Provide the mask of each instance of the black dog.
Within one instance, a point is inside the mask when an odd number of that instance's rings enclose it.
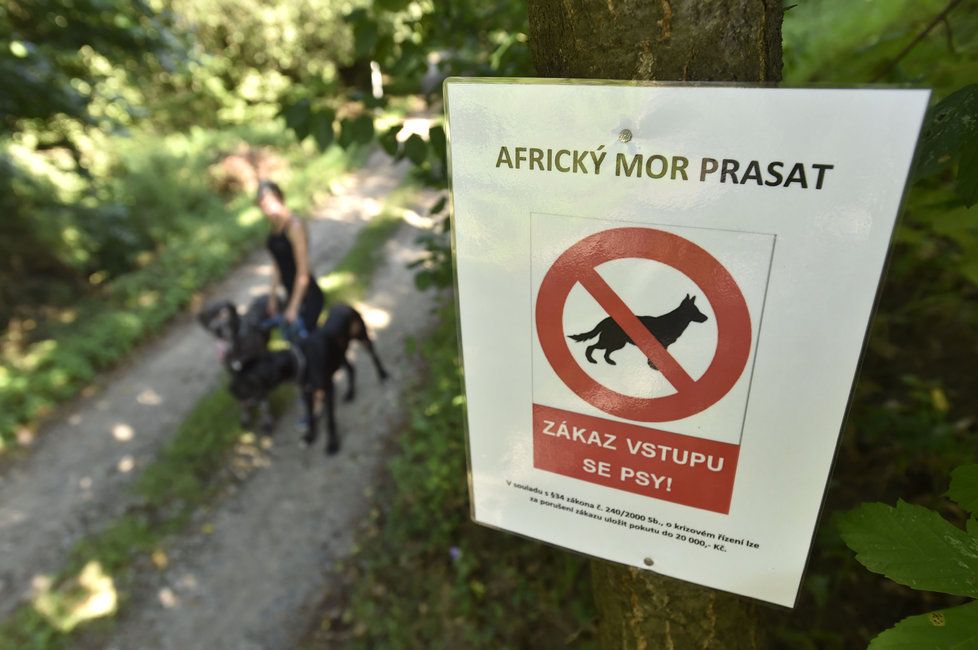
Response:
[[[691,322],[702,323],[708,319],[695,305],[695,298],[687,294],[678,307],[667,313],[659,316],[640,316],[639,319],[648,331],[666,348],[677,340],[683,333]],[[629,344],[635,343],[610,316],[602,320],[590,331],[585,333],[570,335],[571,340],[582,342],[598,336],[598,341],[586,349],[585,356],[590,363],[597,363],[591,354],[597,349],[604,349],[604,360],[611,365],[617,365],[611,358],[611,354]],[[656,369],[655,365],[649,360],[649,367]]]
[[[234,304],[226,300],[208,303],[198,314],[198,320],[202,326],[229,346],[222,354],[222,359],[231,370],[239,369],[244,362],[257,356],[266,350],[270,337],[271,326],[268,320],[268,311],[269,297],[263,294],[252,301],[242,316]]]
[[[268,324],[268,295],[262,295],[252,301],[243,315],[239,313],[236,306],[228,300],[209,302],[197,315],[199,323],[222,343],[220,354],[221,360],[229,372],[233,373],[240,370],[249,362],[267,351],[272,326]],[[261,432],[266,435],[270,434],[275,424],[267,399],[259,400],[240,400],[242,426],[251,426],[254,420],[253,413],[257,407],[259,419],[258,425]]]
[[[360,341],[370,355],[382,382],[388,376],[374,348],[361,315],[351,305],[336,303],[330,307],[327,320],[324,325],[308,336],[292,344],[288,350],[265,352],[244,364],[242,368],[233,372],[230,390],[240,400],[266,400],[269,393],[281,383],[292,380],[297,382],[302,392],[306,413],[307,431],[301,440],[308,445],[314,443],[318,435],[316,405],[316,392],[323,392],[327,422],[327,454],[334,454],[339,450],[340,444],[336,429],[334,410],[334,374],[341,366],[347,371],[348,385],[345,401],[351,401],[355,394],[355,371],[345,355],[351,339]]]

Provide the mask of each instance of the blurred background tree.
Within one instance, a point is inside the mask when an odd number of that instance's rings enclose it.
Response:
[[[0,209],[5,217],[0,222],[0,323],[6,323],[15,305],[45,295],[59,279],[77,280],[94,250],[91,241],[99,228],[111,228],[120,215],[113,205],[100,212],[92,201],[92,168],[99,164],[93,143],[133,122],[142,108],[136,88],[167,67],[180,65],[181,50],[173,48],[174,35],[168,24],[168,15],[139,0],[12,0],[0,7]],[[88,225],[100,216],[103,223]]]

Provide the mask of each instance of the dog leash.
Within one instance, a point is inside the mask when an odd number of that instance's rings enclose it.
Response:
[[[308,332],[302,319],[298,318],[290,323],[280,314],[275,315],[261,322],[261,328],[267,330],[271,329],[276,326],[280,328],[283,338],[290,341],[307,338]]]

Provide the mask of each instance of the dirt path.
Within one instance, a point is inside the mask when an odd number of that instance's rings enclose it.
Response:
[[[301,413],[296,404],[281,420],[267,458],[235,492],[221,501],[213,512],[203,513],[189,534],[167,546],[168,565],[165,571],[144,573],[108,647],[114,649],[271,649],[294,647],[311,623],[334,563],[350,554],[355,528],[369,506],[368,490],[384,459],[381,449],[404,415],[399,394],[415,375],[417,362],[405,354],[405,339],[422,335],[433,322],[433,294],[419,294],[405,265],[419,255],[416,229],[406,224],[386,246],[386,265],[377,275],[362,308],[376,338],[379,351],[393,378],[381,386],[366,354],[357,355],[358,397],[352,404],[338,404],[337,417],[343,448],[337,457],[325,457],[322,439],[312,450],[299,449],[295,422]]]
[[[136,353],[135,360],[105,377],[96,396],[76,400],[42,428],[36,447],[28,457],[10,465],[0,480],[0,617],[5,616],[32,593],[33,585],[61,567],[67,550],[81,538],[97,530],[124,511],[133,500],[129,484],[168,439],[199,398],[222,381],[222,369],[217,361],[215,343],[188,315],[179,318],[162,336]],[[377,151],[363,168],[335,186],[336,195],[310,219],[310,250],[314,272],[325,273],[342,257],[362,225],[379,211],[385,195],[399,184],[406,171],[406,165],[391,166],[386,155]],[[242,304],[267,287],[271,267],[265,251],[256,251],[221,284],[208,293],[208,298],[230,298]]]

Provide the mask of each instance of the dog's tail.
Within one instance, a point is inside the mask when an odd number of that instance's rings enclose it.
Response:
[[[575,334],[569,335],[569,338],[577,342],[585,341],[594,337],[598,335],[600,331],[601,322],[590,331],[585,333]]]

